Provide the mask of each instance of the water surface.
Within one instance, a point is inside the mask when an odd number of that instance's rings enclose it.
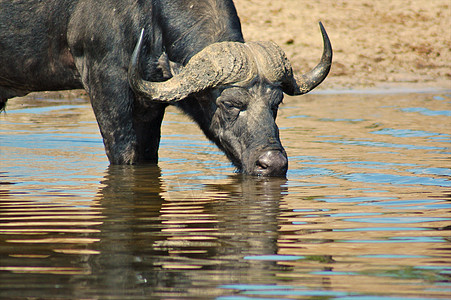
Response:
[[[37,99],[32,97],[10,100],[6,114],[0,115],[0,298],[80,299],[445,299],[451,296],[451,183],[450,179],[451,95],[445,92],[426,93],[311,95],[285,99],[278,116],[282,140],[289,156],[288,179],[244,177],[238,174],[219,150],[205,139],[199,129],[176,109],[170,108],[165,116],[159,166],[108,166],[96,122],[88,102],[83,99]]]

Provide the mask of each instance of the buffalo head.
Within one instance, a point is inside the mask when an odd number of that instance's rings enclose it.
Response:
[[[221,148],[237,168],[245,174],[272,176],[285,176],[288,166],[288,161],[286,153],[280,142],[278,128],[275,122],[279,105],[282,101],[284,93],[291,95],[300,95],[309,92],[323,81],[329,73],[332,59],[332,48],[325,29],[320,22],[324,45],[323,54],[320,63],[312,70],[301,76],[294,76],[291,65],[282,49],[272,42],[222,42],[211,44],[192,57],[179,73],[165,82],[151,82],[143,80],[139,71],[139,55],[142,44],[142,34],[135,48],[129,67],[129,83],[136,94],[150,101],[172,104],[177,102],[188,101],[190,105],[198,105],[202,116],[193,116],[207,136]]]

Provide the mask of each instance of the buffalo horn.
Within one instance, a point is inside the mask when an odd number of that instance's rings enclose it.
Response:
[[[320,21],[320,28],[323,36],[324,48],[320,63],[313,69],[304,75],[298,76],[293,75],[291,66],[281,48],[270,42],[243,43],[231,42],[223,42],[211,44],[191,58],[188,63],[179,74],[164,82],[151,82],[142,79],[139,70],[139,58],[143,41],[144,29],[141,34],[133,53],[128,70],[128,77],[131,88],[137,94],[156,102],[171,103],[179,101],[191,95],[209,88],[213,88],[222,85],[251,82],[259,73],[257,60],[266,65],[266,73],[271,74],[268,79],[275,81],[281,81],[283,90],[287,95],[301,95],[309,92],[323,81],[330,71],[332,60],[332,50],[330,41],[324,28]],[[262,61],[261,57],[266,57]]]
[[[192,94],[220,85],[224,85],[245,80],[250,76],[252,65],[242,49],[242,43],[224,42],[212,44],[191,58],[188,63],[179,74],[164,82],[151,82],[142,79],[139,70],[139,58],[143,40],[143,30],[142,32],[132,55],[129,67],[128,74],[129,83],[133,91],[137,94],[156,102],[171,103],[179,101]]]
[[[327,76],[330,70],[332,62],[332,49],[331,44],[325,29],[321,22],[318,23],[320,27],[323,39],[324,47],[323,53],[319,64],[310,71],[305,74],[298,76],[287,76],[287,82],[284,82],[283,87],[285,93],[292,96],[306,94],[320,84]]]

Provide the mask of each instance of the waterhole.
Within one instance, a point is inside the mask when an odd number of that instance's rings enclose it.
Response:
[[[0,298],[68,299],[341,299],[443,299],[451,296],[451,183],[450,178],[451,92],[368,94],[315,94],[285,99],[278,116],[281,138],[289,157],[288,179],[245,177],[234,173],[234,169],[222,153],[204,137],[199,129],[177,109],[169,108],[164,119],[159,166],[109,166],[91,107],[85,99],[39,99],[32,97],[9,100],[6,113],[0,114]]]

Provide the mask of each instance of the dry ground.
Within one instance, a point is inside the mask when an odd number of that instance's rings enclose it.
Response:
[[[241,20],[244,34],[247,40],[273,40],[284,49],[291,61],[295,71],[304,71],[314,66],[320,58],[322,43],[317,22],[321,20],[328,31],[334,50],[334,64],[330,76],[321,87],[322,89],[383,87],[398,87],[421,88],[428,87],[451,88],[451,0],[326,0],[306,1],[296,0],[234,0]]]

